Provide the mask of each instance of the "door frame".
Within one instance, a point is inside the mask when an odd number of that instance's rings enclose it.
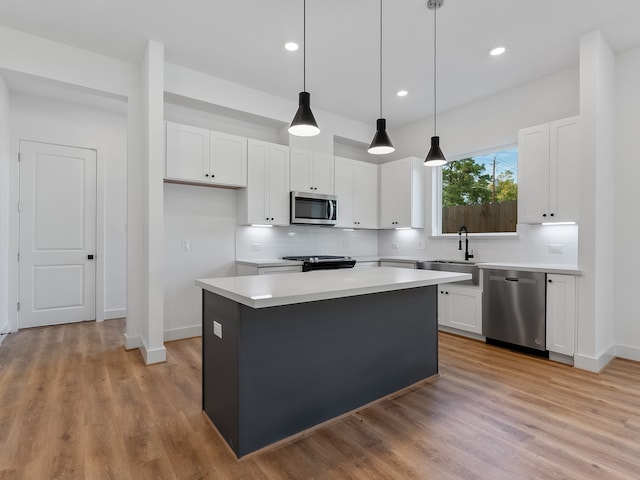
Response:
[[[15,260],[9,263],[9,320],[11,332],[17,332],[19,328],[17,305],[19,297],[19,276],[18,253],[20,237],[20,216],[18,210],[20,199],[20,165],[18,159],[18,155],[22,141],[72,147],[95,151],[96,155],[96,218],[95,309],[96,322],[104,321],[105,317],[104,306],[104,276],[105,272],[104,243],[105,226],[104,195],[105,167],[100,152],[107,149],[106,145],[87,146],[79,145],[72,141],[68,143],[46,139],[34,139],[27,135],[16,134],[12,133],[11,140],[12,161],[10,163],[10,200],[9,239],[9,257]],[[10,305],[13,299],[13,306]]]

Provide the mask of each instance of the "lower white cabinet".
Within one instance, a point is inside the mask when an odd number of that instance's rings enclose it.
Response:
[[[398,262],[390,261],[380,261],[379,264],[380,267],[391,267],[402,268],[415,269],[416,267],[416,262],[404,262],[396,261]]]
[[[439,325],[466,331],[478,334],[482,334],[482,290],[479,288],[471,287],[457,286],[450,284],[438,285],[438,321]]]
[[[377,261],[357,261],[355,265],[354,264],[354,268],[378,268],[379,266],[379,262]]]
[[[575,350],[576,306],[576,279],[573,275],[547,274],[546,309],[546,343],[548,351],[570,356],[574,356]]]
[[[302,265],[271,266],[262,267],[240,264],[236,264],[236,272],[237,276],[259,275],[272,274],[282,274],[289,273],[302,272]]]

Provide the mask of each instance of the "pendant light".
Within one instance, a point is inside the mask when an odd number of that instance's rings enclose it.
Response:
[[[380,118],[377,119],[376,126],[376,132],[372,141],[368,149],[369,153],[378,155],[392,153],[395,149],[386,131],[386,120],[383,116],[382,112],[383,92],[382,86],[383,70],[382,63],[383,47],[383,15],[382,4],[383,0],[380,0],[380,75],[379,79],[380,95]]]
[[[317,124],[310,107],[310,95],[306,90],[306,0],[303,3],[303,91],[299,93],[299,107],[288,130],[289,133],[296,136],[315,136],[321,132]]]
[[[443,4],[445,0],[427,0],[427,6],[429,9],[434,11],[434,53],[433,57],[434,61],[434,117],[434,134],[431,138],[431,147],[425,160],[424,165],[429,166],[441,166],[447,163],[446,159],[439,145],[439,136],[437,136],[437,114],[436,101],[437,62],[437,33],[436,29],[437,25],[437,11]]]

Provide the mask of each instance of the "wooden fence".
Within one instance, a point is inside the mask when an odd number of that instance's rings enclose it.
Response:
[[[498,203],[479,205],[474,205],[443,207],[442,212],[442,233],[457,233],[459,228],[464,225],[470,233],[485,232],[515,232],[517,219],[517,200]]]

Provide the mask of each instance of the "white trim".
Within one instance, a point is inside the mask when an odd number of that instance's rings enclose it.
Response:
[[[615,359],[616,345],[612,345],[597,357],[578,354],[574,355],[574,366],[577,368],[597,373],[601,372],[611,360]]]
[[[618,344],[615,348],[616,355],[617,357],[640,362],[640,347],[636,347],[627,345],[622,345]]]
[[[143,345],[141,336],[138,335],[134,336],[129,336],[126,332],[123,335],[123,345],[126,350],[131,350],[141,348]]]
[[[486,342],[486,337],[480,334],[479,334],[442,325],[438,326],[439,331],[457,335],[469,338],[483,342]]]
[[[104,256],[105,248],[105,205],[104,198],[105,168],[103,160],[104,152],[94,148],[96,160],[96,213],[96,222],[95,267],[95,314],[97,322],[101,322],[106,319],[104,315],[105,269],[105,260]]]
[[[119,309],[114,309],[104,310],[103,315],[103,319],[105,320],[109,320],[114,319],[123,318],[127,317],[127,310],[126,308],[123,308]]]
[[[154,364],[166,362],[166,348],[163,346],[158,348],[152,349],[148,349],[143,339],[141,339],[143,345],[139,348],[144,360],[145,365],[149,365]]]
[[[0,346],[4,340],[8,335],[11,331],[11,326],[9,321],[7,320],[0,328]]]
[[[202,336],[202,324],[192,326],[176,328],[172,329],[164,330],[164,342],[174,341],[179,340],[196,337]]]
[[[572,366],[574,365],[574,357],[569,355],[562,354],[550,351],[549,354],[549,360],[561,363]]]

